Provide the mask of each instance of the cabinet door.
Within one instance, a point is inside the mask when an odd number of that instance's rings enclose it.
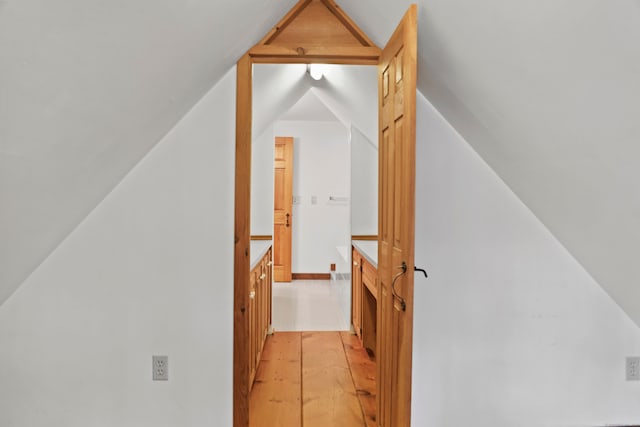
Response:
[[[353,249],[352,254],[353,267],[352,268],[352,322],[356,335],[362,340],[362,263],[362,258],[357,250]]]

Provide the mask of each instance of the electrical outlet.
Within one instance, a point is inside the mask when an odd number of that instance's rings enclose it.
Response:
[[[626,381],[640,381],[640,357],[626,357]]]
[[[152,377],[153,381],[168,381],[168,356],[152,356]]]

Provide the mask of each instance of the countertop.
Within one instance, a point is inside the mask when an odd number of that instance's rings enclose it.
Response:
[[[266,253],[272,244],[272,240],[252,240],[250,244],[250,255],[251,265],[250,269],[252,270],[259,262]]]
[[[378,242],[376,241],[356,240],[352,240],[352,244],[363,256],[366,260],[376,268],[377,268],[378,248]]]

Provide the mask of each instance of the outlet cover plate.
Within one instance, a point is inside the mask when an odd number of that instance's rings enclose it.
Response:
[[[168,381],[168,372],[169,374],[168,365],[168,356],[152,356],[152,377],[153,381]]]
[[[626,381],[640,381],[640,357],[626,357]]]

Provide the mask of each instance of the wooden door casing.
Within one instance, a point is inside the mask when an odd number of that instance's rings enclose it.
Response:
[[[378,426],[383,427],[410,426],[412,352],[414,237],[415,211],[415,145],[417,49],[417,37],[416,6],[412,5],[383,50],[378,68],[379,92],[379,229],[378,276],[380,283],[377,320],[379,337],[377,342],[378,378]]]
[[[274,169],[274,281],[279,282],[291,282],[292,278],[291,266],[292,258],[292,197],[293,175],[293,137],[275,137]]]

